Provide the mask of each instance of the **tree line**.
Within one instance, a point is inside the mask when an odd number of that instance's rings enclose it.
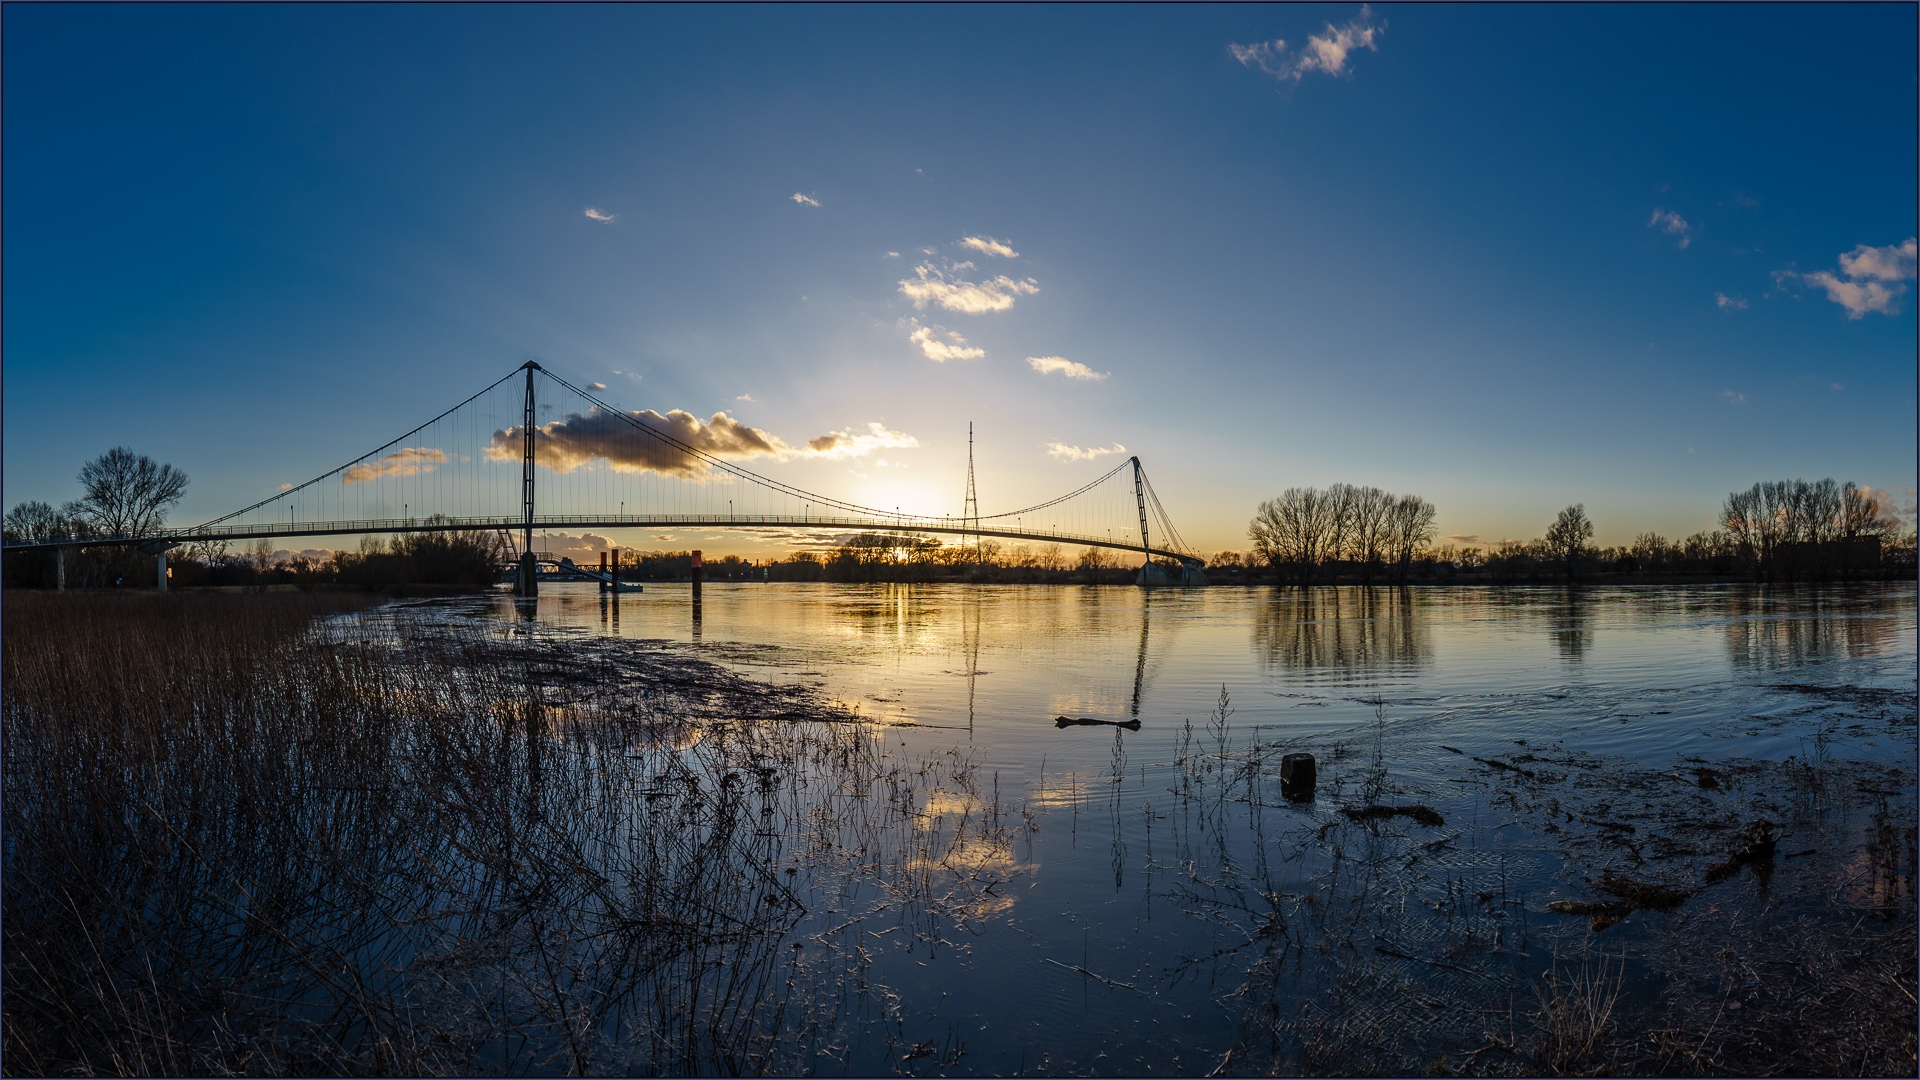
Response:
[[[1589,574],[1734,578],[1784,582],[1895,575],[1914,571],[1916,547],[1913,530],[1904,528],[1885,495],[1855,483],[1796,480],[1765,481],[1726,496],[1715,527],[1673,542],[1655,532],[1642,532],[1628,545],[1601,548],[1592,544],[1595,528],[1581,503],[1563,508],[1541,537],[1528,541],[1505,541],[1485,549],[1432,546],[1434,507],[1422,499],[1337,483],[1326,489],[1294,488],[1260,504],[1247,529],[1255,547],[1251,553],[1221,552],[1212,559],[1216,580],[1260,580],[1262,569],[1276,581],[1303,584],[1344,579],[1370,584],[1385,571],[1398,584],[1413,578],[1431,582],[1484,580],[1496,583],[1577,580]]]
[[[1428,547],[1434,535],[1435,505],[1416,495],[1393,495],[1378,488],[1336,483],[1324,490],[1308,487],[1289,488],[1278,497],[1261,502],[1247,530],[1256,556],[1302,585],[1312,585],[1326,569],[1338,563],[1349,563],[1368,586],[1376,576],[1389,572],[1399,584],[1406,581],[1416,556]]]

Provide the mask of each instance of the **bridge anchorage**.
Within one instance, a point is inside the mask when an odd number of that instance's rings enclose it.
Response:
[[[637,528],[665,531],[739,529],[786,532],[797,541],[816,540],[822,533],[895,535],[903,540],[952,537],[984,560],[1002,542],[1052,544],[1137,554],[1142,562],[1135,580],[1142,586],[1206,584],[1203,561],[1175,530],[1137,455],[1060,497],[1008,512],[981,515],[971,482],[961,514],[925,515],[875,508],[805,490],[754,472],[740,462],[753,459],[841,458],[899,444],[900,436],[874,424],[870,433],[834,432],[797,447],[718,412],[708,422],[684,412],[622,411],[599,397],[599,383],[582,389],[530,360],[445,412],[358,458],[204,524],[131,535],[80,534],[6,543],[5,549],[134,545],[155,556],[164,589],[166,549],[184,544],[343,536],[487,531],[512,537],[514,589],[525,595],[537,594],[541,567],[608,586],[613,579],[539,553],[534,531]],[[510,495],[516,467],[520,485],[517,506]]]

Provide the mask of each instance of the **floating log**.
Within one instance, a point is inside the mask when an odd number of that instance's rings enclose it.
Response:
[[[1062,715],[1055,718],[1056,725],[1060,728],[1064,728],[1072,726],[1112,726],[1137,731],[1141,726],[1141,721],[1136,718],[1124,721],[1115,721],[1090,718],[1072,718]]]

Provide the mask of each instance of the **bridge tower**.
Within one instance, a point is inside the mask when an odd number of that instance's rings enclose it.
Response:
[[[1131,458],[1142,542],[1144,563],[1151,564],[1151,559],[1146,502],[1142,466],[1137,455]]]
[[[538,591],[537,574],[538,565],[535,558],[532,539],[535,510],[535,428],[536,422],[535,373],[541,369],[536,362],[530,360],[525,363],[526,381],[523,422],[523,539],[516,591],[521,596],[536,596]]]

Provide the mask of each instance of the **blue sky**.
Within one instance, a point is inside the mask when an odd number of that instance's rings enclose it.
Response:
[[[1909,494],[1915,483],[1915,9],[1911,7],[1326,7],[809,8],[8,6],[5,10],[5,502],[67,500],[81,462],[118,443],[178,465],[194,478],[175,523],[206,520],[373,448],[532,357],[632,408],[727,414],[790,442],[879,423],[919,444],[892,452],[892,474],[845,460],[745,463],[830,496],[941,513],[960,510],[967,421],[975,422],[982,506],[988,513],[1065,492],[1118,459],[1071,460],[1060,447],[1138,452],[1185,536],[1204,549],[1240,548],[1255,503],[1290,486],[1347,481],[1427,496],[1447,536],[1537,537],[1562,505],[1584,502],[1604,543],[1704,529],[1727,491],[1765,478],[1832,476]]]

